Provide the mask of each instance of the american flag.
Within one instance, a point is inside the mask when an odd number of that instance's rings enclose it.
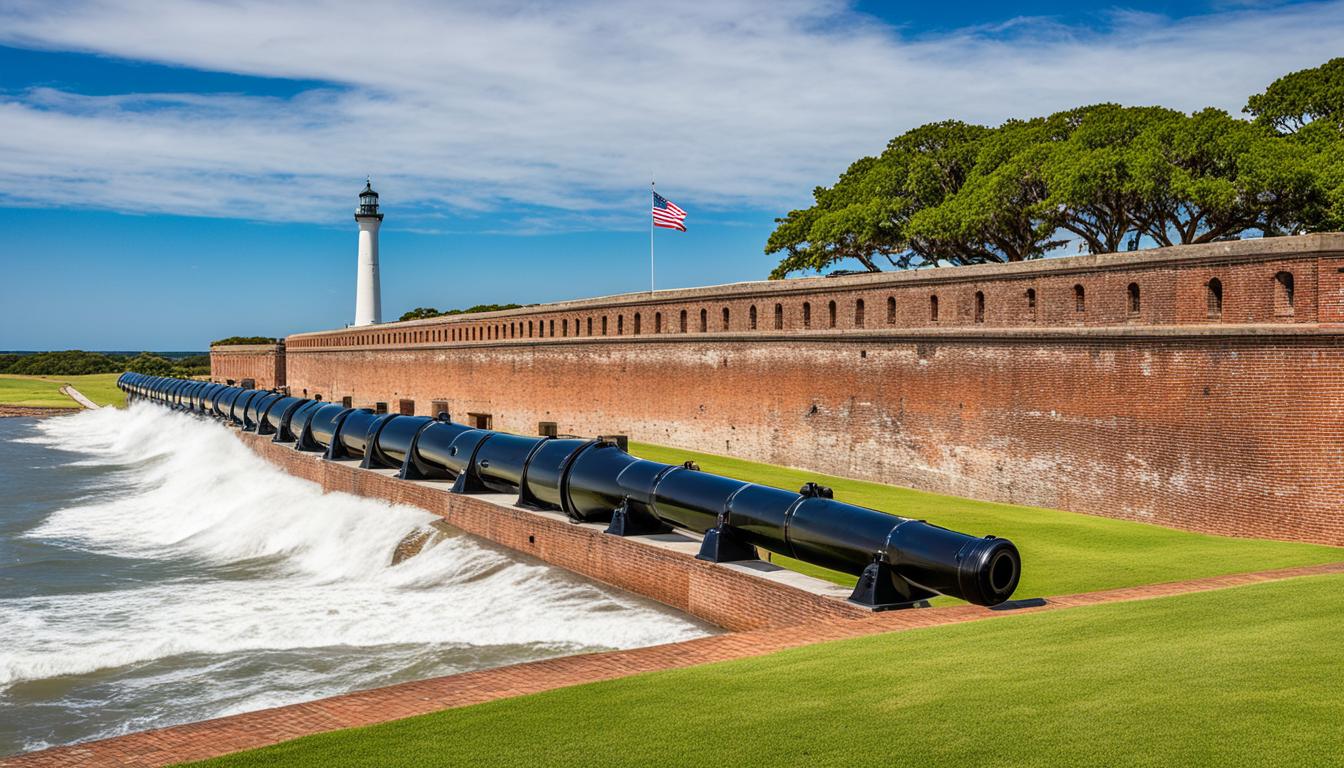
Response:
[[[674,229],[685,232],[686,228],[684,224],[686,212],[654,191],[652,203],[652,216],[653,226]]]

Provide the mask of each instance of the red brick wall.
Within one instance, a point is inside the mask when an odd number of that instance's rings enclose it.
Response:
[[[1270,336],[1210,332],[1161,335],[1075,331],[1052,336],[968,334],[926,338],[724,340],[613,344],[580,343],[436,351],[310,353],[291,355],[290,381],[333,400],[351,394],[357,404],[399,398],[447,400],[459,420],[469,412],[492,414],[496,429],[533,434],[539,421],[557,421],[562,434],[628,433],[632,438],[962,495],[1069,509],[1221,533],[1344,543],[1344,385],[1341,335],[1310,332]]]
[[[1041,505],[1213,532],[1344,543],[1344,385],[1339,374],[1344,347],[1344,235],[1315,235],[988,267],[738,285],[585,301],[471,317],[290,337],[287,377],[292,389],[363,404],[412,398],[423,413],[431,400],[445,400],[456,417],[488,412],[498,429],[534,434],[538,421],[556,421],[562,434],[628,433],[633,438],[981,498]],[[608,317],[608,337],[578,337],[549,334],[550,319]],[[1209,281],[1222,281],[1222,312],[1209,315]],[[1293,273],[1291,313],[1276,274]],[[773,304],[784,304],[784,329],[773,329]],[[864,327],[854,327],[856,299],[864,299]],[[1131,312],[1129,284],[1139,285],[1139,311]],[[452,341],[470,331],[499,341]],[[976,292],[985,295],[984,321],[976,321]],[[700,307],[707,309],[710,332],[697,330]],[[939,319],[930,318],[928,296],[939,296]],[[730,312],[730,331],[716,330],[724,307]],[[688,308],[688,333],[679,332],[679,309]],[[837,329],[829,329],[829,302],[836,301]],[[654,334],[653,312],[663,312],[663,333]],[[1084,309],[1077,310],[1074,285],[1084,286]],[[802,303],[811,305],[811,327],[802,326]],[[887,297],[896,299],[896,313],[888,324]],[[749,328],[752,305],[757,306],[757,329]],[[1036,291],[1036,307],[1028,307],[1026,290]],[[640,334],[634,336],[634,312],[641,313]]]
[[[222,383],[232,381],[236,383],[252,378],[258,388],[267,389],[286,386],[285,343],[278,344],[262,345],[231,345],[215,346],[211,348],[211,381]]]

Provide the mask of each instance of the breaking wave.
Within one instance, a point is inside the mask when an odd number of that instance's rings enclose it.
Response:
[[[66,733],[79,739],[271,706],[392,682],[598,648],[629,648],[704,635],[706,628],[677,614],[496,549],[464,535],[436,533],[418,554],[393,566],[392,554],[399,542],[436,519],[423,510],[340,494],[323,494],[316,485],[285,474],[258,457],[216,423],[142,404],[123,410],[105,409],[41,421],[24,441],[68,453],[65,465],[101,473],[99,491],[44,516],[20,535],[54,548],[113,558],[144,577],[9,598],[0,593],[0,621],[10,639],[0,649],[0,704],[54,706],[77,720],[102,697],[141,704],[86,733]],[[37,722],[18,735],[28,748],[52,742]]]

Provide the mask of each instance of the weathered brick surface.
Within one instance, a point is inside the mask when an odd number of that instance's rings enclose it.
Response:
[[[1219,533],[1344,543],[1344,381],[1339,374],[1344,347],[1344,235],[1313,235],[1005,265],[742,284],[567,302],[502,312],[291,336],[286,377],[294,392],[365,403],[413,400],[421,413],[439,399],[462,421],[471,413],[490,414],[496,429],[534,434],[538,421],[556,421],[562,434],[628,433],[632,438],[986,499],[1035,504]],[[1221,306],[1210,300],[1214,279],[1220,284]],[[931,296],[938,296],[938,318],[931,316]],[[1283,275],[1292,274],[1291,304]]]
[[[973,621],[1030,612],[1154,598],[1304,576],[1344,572],[1344,562],[1255,573],[1249,573],[1051,598],[1046,606],[1004,613],[969,605],[868,615],[861,618],[715,636],[647,648],[564,657],[419,681],[77,745],[56,748],[0,760],[0,768],[62,768],[87,765],[152,767],[170,765],[261,747],[317,733],[384,722],[446,709],[658,670],[672,669],[766,654],[811,643]]]
[[[211,381],[222,383],[231,381],[235,383],[250,379],[255,380],[255,386],[262,389],[283,387],[286,383],[285,343],[254,345],[222,345],[210,347]]]

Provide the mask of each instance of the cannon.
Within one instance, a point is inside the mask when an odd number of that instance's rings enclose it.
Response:
[[[691,462],[674,466],[635,457],[608,440],[562,437],[529,437],[460,425],[445,417],[405,416],[258,391],[127,373],[117,382],[130,396],[183,406],[294,445],[297,450],[321,451],[328,460],[359,460],[364,468],[395,468],[401,478],[452,481],[451,492],[514,494],[520,506],[560,511],[575,523],[604,523],[608,534],[628,536],[684,529],[704,536],[697,558],[716,563],[757,559],[759,549],[857,576],[851,601],[877,610],[920,605],[935,595],[948,595],[981,605],[996,605],[1010,599],[1021,577],[1021,556],[1012,541],[992,536],[977,537],[931,524],[837,501],[829,489],[811,482],[796,491],[759,485],[701,471]]]

